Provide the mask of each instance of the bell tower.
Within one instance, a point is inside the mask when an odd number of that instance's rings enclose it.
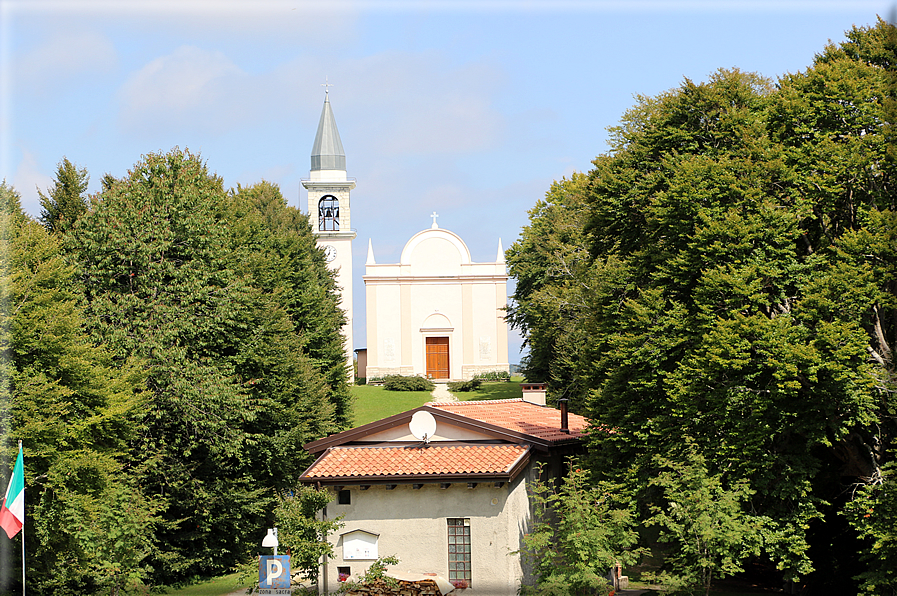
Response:
[[[350,382],[354,382],[353,367],[353,324],[352,243],[357,234],[351,227],[350,191],[356,187],[355,181],[347,178],[345,155],[329,100],[329,84],[325,84],[325,100],[311,154],[311,166],[309,178],[301,181],[308,192],[308,214],[316,240],[317,247],[324,250],[328,267],[335,272],[340,294],[341,305],[346,315],[346,323],[342,330],[347,361],[350,373]]]

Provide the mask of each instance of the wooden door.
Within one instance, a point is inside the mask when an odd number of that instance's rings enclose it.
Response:
[[[428,337],[426,340],[426,373],[429,378],[442,379],[449,379],[449,337]]]

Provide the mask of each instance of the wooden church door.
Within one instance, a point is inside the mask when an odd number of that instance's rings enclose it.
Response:
[[[426,337],[426,373],[429,378],[442,379],[449,379],[449,337]]]

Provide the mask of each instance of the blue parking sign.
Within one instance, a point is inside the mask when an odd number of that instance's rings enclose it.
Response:
[[[290,572],[289,555],[282,555],[278,556],[261,556],[259,560],[259,587],[262,589],[290,589]]]

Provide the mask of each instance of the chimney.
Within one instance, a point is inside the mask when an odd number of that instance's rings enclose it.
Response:
[[[546,404],[546,393],[547,383],[534,383],[526,382],[520,384],[523,400],[533,404],[545,406]]]
[[[560,408],[561,422],[561,431],[567,434],[570,433],[568,425],[568,413],[567,404],[568,400],[565,398],[560,398],[558,402]]]

